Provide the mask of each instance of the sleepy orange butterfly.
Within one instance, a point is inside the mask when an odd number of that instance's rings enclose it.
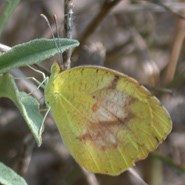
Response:
[[[136,161],[146,158],[149,153],[157,148],[157,147],[167,136],[171,130],[172,126],[171,120],[169,115],[165,109],[155,97],[151,95],[149,91],[132,78],[113,70],[97,66],[85,66],[77,67],[61,72],[56,64],[54,64],[54,69],[45,89],[45,96],[46,102],[50,107],[59,130],[64,142],[77,162],[83,166],[88,170],[92,172],[113,175],[117,175],[134,165]]]

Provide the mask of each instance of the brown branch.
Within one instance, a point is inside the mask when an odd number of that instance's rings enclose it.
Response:
[[[166,84],[167,84],[172,81],[175,75],[175,73],[179,58],[182,46],[184,41],[185,35],[185,20],[183,19],[179,19],[177,25],[175,36],[172,45],[171,53],[170,53],[168,65],[166,69],[164,78],[163,83]],[[184,13],[185,15],[185,12]]]
[[[100,184],[97,179],[95,174],[88,172],[86,169],[82,168],[81,168],[83,172],[83,173],[85,176],[88,183],[88,185],[100,185]]]
[[[99,12],[89,25],[84,32],[79,40],[80,44],[80,46],[75,49],[73,54],[74,54],[78,51],[79,51],[80,48],[82,48],[85,42],[90,35],[95,31],[97,27],[100,23],[110,11],[113,7],[117,5],[121,0],[105,0],[105,1],[102,5]]]
[[[150,3],[156,4],[162,7],[169,12],[173,14],[182,19],[185,19],[185,16],[173,10],[173,9],[166,5],[160,2],[160,0],[152,0],[152,2]]]
[[[64,8],[64,37],[71,39],[72,39],[73,17],[73,0],[65,0],[64,3],[65,3]],[[72,51],[73,50],[69,49],[63,53],[63,57],[65,69],[66,69],[70,68],[71,64],[71,55]]]
[[[34,147],[36,146],[36,144],[34,140],[31,135],[27,135],[24,141],[21,151],[19,151],[18,161],[17,159],[16,163],[16,167],[15,167],[17,172],[21,175],[24,175],[26,173],[30,163]]]
[[[131,26],[130,30],[131,36],[133,40],[135,46],[139,57],[139,60],[142,61],[143,72],[145,73],[145,77],[147,76],[147,80],[145,81],[145,78],[143,78],[143,79],[145,82],[145,83],[149,83],[150,85],[155,86],[158,84],[159,78],[159,70],[156,64],[152,59],[150,56],[150,54],[146,43],[142,37],[133,26],[132,28]]]

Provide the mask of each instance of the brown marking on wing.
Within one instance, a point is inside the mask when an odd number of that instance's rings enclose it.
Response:
[[[127,108],[128,105],[128,108],[131,104],[135,103],[136,99],[130,96],[128,96],[126,100],[125,106],[123,107]]]
[[[136,99],[129,96],[128,96],[125,103],[124,107],[125,113],[126,111],[126,116],[122,119],[121,119],[124,124],[128,123],[129,121],[130,120],[135,117],[136,117],[132,111],[130,110],[130,106],[135,103]]]
[[[126,116],[123,118],[117,120],[119,120],[119,124],[127,125],[128,122],[135,117],[134,113],[130,112],[128,112]]]
[[[101,121],[101,122],[86,124],[88,125],[85,131],[79,136],[76,138],[82,142],[89,142],[98,147],[99,149],[104,150],[115,148],[117,148],[121,141],[119,139],[119,135],[118,137],[119,132],[123,130],[124,129],[128,129],[127,125],[131,119],[135,117],[134,112],[133,114],[130,110],[131,103],[132,104],[136,101],[131,97],[127,97],[127,99],[123,108],[125,110],[126,114],[121,117],[117,117],[114,115],[112,116],[115,116],[115,120],[107,121]],[[97,104],[99,103],[95,103],[92,108],[94,111],[98,111],[99,107],[100,109],[102,107]]]
[[[120,125],[117,125],[117,122],[103,122],[99,123],[93,123],[90,125],[89,126],[85,133],[76,138],[82,142],[88,142],[88,141],[95,145],[102,150],[105,150],[109,148],[109,149],[113,148],[117,148],[117,147],[119,143],[119,139],[117,136],[120,129]]]
[[[120,76],[116,75],[115,75],[113,80],[112,81],[111,86],[110,84],[109,88],[114,89],[115,89],[120,78]]]
[[[96,104],[93,104],[92,109],[93,112],[96,112],[99,108],[100,107],[98,103],[94,103]]]

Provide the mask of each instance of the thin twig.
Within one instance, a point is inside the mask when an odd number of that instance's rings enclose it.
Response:
[[[139,0],[137,4],[128,4],[119,7],[114,10],[113,9],[113,13],[119,14],[119,13],[123,14],[124,13],[130,13],[143,12],[145,11],[154,13],[155,12],[159,13],[168,11],[168,10],[158,4],[150,3],[149,2],[145,3],[138,3],[141,1]],[[180,12],[185,10],[185,3],[179,2],[172,2],[164,5],[166,6],[172,10],[172,11],[176,13],[180,13]]]
[[[174,88],[178,89],[179,87],[183,87],[183,86],[185,79],[185,70],[181,71],[183,72],[177,73],[177,75],[175,75],[174,79],[169,83],[168,84],[166,87],[170,89],[174,89]]]
[[[81,168],[85,176],[88,183],[88,185],[100,185],[97,179],[95,174],[88,172],[86,169],[82,168]]]
[[[74,54],[78,51],[79,51],[80,48],[82,48],[85,42],[90,35],[95,31],[97,27],[100,23],[103,20],[113,7],[117,5],[121,0],[108,0],[110,1],[105,0],[105,1],[101,7],[100,6],[100,10],[99,12],[89,25],[84,32],[79,40],[80,44],[80,46],[76,48],[75,49],[73,53]]]
[[[27,135],[24,141],[23,146],[19,154],[17,162],[17,167],[16,165],[17,170],[20,175],[24,175],[26,173],[30,163],[33,151],[33,150],[36,145],[35,141],[31,135]]]
[[[166,84],[167,84],[172,81],[175,75],[175,73],[179,58],[182,47],[184,41],[185,35],[185,20],[183,19],[179,19],[177,25],[176,31],[174,39],[172,46],[171,53],[169,57],[168,65],[166,69],[164,78],[163,83]],[[182,13],[185,14],[185,12]]]
[[[174,168],[174,169],[179,171],[180,172],[185,173],[185,164],[181,163],[178,163],[172,160],[170,157],[164,156],[157,152],[153,152],[151,155],[155,158],[160,160],[164,163],[168,165],[170,167]]]
[[[64,14],[65,12],[64,19],[64,37],[71,39],[72,39],[73,22],[73,0],[65,0],[64,3],[65,3],[64,8]],[[66,50],[63,54],[63,56],[65,69],[69,69],[71,66],[71,55],[72,51],[73,50],[70,49]]]
[[[138,180],[138,184],[143,185],[148,185],[142,178],[138,173],[137,171],[132,168],[129,168],[128,170],[130,173],[131,174]]]
[[[158,87],[154,87],[150,85],[144,85],[146,88],[153,92],[153,95],[154,93],[157,97],[162,94],[166,94],[173,95],[174,92],[172,92],[174,91],[168,88]]]
[[[159,1],[161,0],[152,0],[152,2],[150,3],[156,4],[162,7],[166,10],[173,14],[182,19],[185,19],[185,16],[173,10],[173,9],[161,2]]]
[[[142,79],[147,83],[150,83],[151,85],[156,86],[158,84],[159,80],[159,70],[156,64],[152,59],[151,57],[146,43],[142,37],[139,33],[134,27],[130,27],[130,29],[129,29],[137,52],[139,57],[139,60],[142,61],[142,66],[143,72],[144,72],[146,76],[145,77],[148,76],[147,80],[146,81],[145,78]]]

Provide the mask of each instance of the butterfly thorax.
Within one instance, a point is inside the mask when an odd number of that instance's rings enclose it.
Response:
[[[51,68],[51,75],[45,87],[45,101],[47,105],[51,106],[51,103],[57,99],[57,97],[60,93],[61,95],[61,87],[63,83],[63,82],[62,78],[59,78],[60,72],[61,74],[58,64],[54,63]]]

